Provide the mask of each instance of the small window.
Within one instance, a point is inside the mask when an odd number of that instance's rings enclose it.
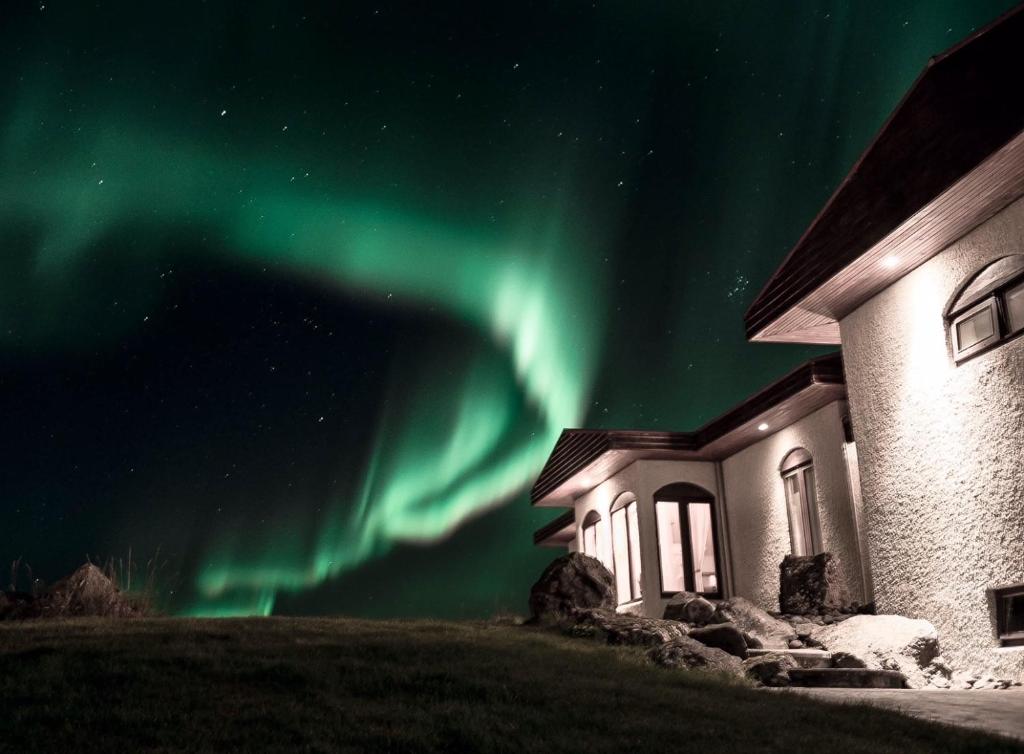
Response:
[[[998,322],[998,310],[994,297],[979,304],[958,317],[953,321],[953,337],[954,351],[959,359],[963,359],[987,347],[999,339]]]
[[[641,596],[640,549],[637,508],[636,501],[626,498],[612,507],[611,518],[614,572],[619,605],[638,600]]]
[[[1005,295],[1008,324],[1010,333],[1017,333],[1024,330],[1024,281],[1015,287],[1008,290]]]
[[[790,452],[785,458],[780,466],[785,492],[791,540],[791,552],[795,555],[811,555],[819,553],[822,549],[818,527],[813,460],[809,452],[801,447]]]
[[[704,490],[691,484],[682,483],[662,488],[655,496],[655,507],[662,592],[664,596],[683,591],[690,591],[709,596],[717,597],[721,595],[718,547],[713,498]]]
[[[1024,584],[1011,587],[995,590],[997,617],[997,627],[1000,643],[1004,646],[1024,646]]]
[[[971,277],[947,308],[946,316],[949,327],[954,360],[958,363],[987,350],[1005,340],[1024,331],[1024,255],[1012,255],[995,261]]]

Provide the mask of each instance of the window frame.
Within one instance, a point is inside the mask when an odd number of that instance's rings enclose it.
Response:
[[[1007,625],[1007,613],[1010,601],[1015,598],[1024,598],[1024,583],[993,589],[995,602],[997,637],[1001,647],[1024,647],[1024,630],[1010,632]]]
[[[988,298],[976,303],[949,320],[949,330],[952,341],[954,358],[958,364],[974,355],[986,350],[1003,339],[997,294],[993,294]],[[993,323],[993,333],[979,342],[965,348],[960,348],[959,325],[979,312],[988,309]]]
[[[1011,280],[1004,288],[1001,293],[1001,299],[1006,319],[1007,335],[1007,339],[1017,336],[1024,332],[1024,318],[1020,323],[1015,330],[1010,318],[1009,306],[1007,302],[1008,295],[1012,292],[1021,291],[1024,295],[1024,275],[1015,280]]]
[[[809,527],[810,541],[809,545],[810,555],[820,554],[824,549],[818,513],[817,492],[815,484],[817,476],[814,470],[814,458],[805,448],[797,448],[786,454],[780,468],[790,536],[790,551],[794,556],[794,525],[788,480],[796,478],[801,488],[802,496],[802,504],[806,507]],[[798,463],[786,463],[789,459],[802,451],[804,455]],[[807,471],[812,473],[812,485],[807,485]]]
[[[598,527],[602,519],[599,513],[592,510],[586,514],[580,526],[581,534],[581,538],[580,543],[583,554],[596,559],[603,563],[603,561],[600,556],[600,543]],[[596,552],[590,554],[586,550],[586,543],[587,529],[593,528],[594,534],[594,545]]]
[[[960,286],[946,308],[945,321],[952,358],[956,366],[1002,345],[1024,334],[1024,323],[1016,329],[1011,328],[1006,294],[1024,285],[1024,254],[1014,254],[991,261],[973,274]],[[994,325],[994,334],[966,348],[960,348],[958,325],[984,309],[989,309]]]
[[[655,514],[655,536],[658,558],[658,567],[659,591],[662,598],[669,598],[681,592],[665,590],[660,530],[657,514],[658,503],[675,504],[679,515],[681,544],[683,555],[683,591],[711,599],[721,599],[723,595],[723,585],[724,581],[721,563],[721,553],[717,515],[714,497],[709,494],[676,494],[659,490],[654,496]],[[708,504],[710,515],[717,587],[716,592],[701,592],[696,590],[694,582],[692,544],[688,508],[690,504]]]
[[[609,512],[609,520],[612,548],[612,554],[613,574],[616,578],[616,593],[618,589],[618,564],[615,557],[616,550],[615,541],[615,514],[621,511],[625,528],[626,553],[627,579],[630,589],[630,598],[623,601],[617,593],[618,606],[627,605],[642,600],[641,565],[639,546],[634,558],[629,511],[630,506],[637,506],[637,500],[634,496],[624,495],[614,503]],[[635,507],[637,519],[637,527],[636,536],[639,544],[639,508]],[[634,584],[634,565],[636,566],[637,576]],[[637,593],[633,594],[635,586]]]

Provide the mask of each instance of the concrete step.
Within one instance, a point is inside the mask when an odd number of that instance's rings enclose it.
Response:
[[[778,654],[791,656],[801,668],[831,668],[832,657],[830,652],[818,649],[806,648],[802,649],[747,649],[748,657],[756,657],[771,654]]]
[[[897,671],[859,668],[800,668],[789,671],[791,686],[845,688],[905,688],[905,677]]]

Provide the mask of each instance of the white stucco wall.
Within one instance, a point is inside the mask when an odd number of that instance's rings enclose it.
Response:
[[[865,598],[861,570],[860,550],[844,454],[844,436],[842,422],[845,404],[837,400],[737,453],[722,463],[735,588],[736,593],[753,601],[765,609],[778,610],[779,582],[779,565],[791,547],[785,491],[779,467],[786,455],[795,448],[805,448],[813,458],[818,517],[824,550],[836,555],[853,598],[863,602]]]
[[[662,461],[636,461],[575,501],[575,515],[577,530],[574,548],[582,551],[582,522],[591,511],[596,511],[602,519],[598,529],[598,544],[600,560],[612,571],[610,518],[609,510],[622,493],[632,493],[637,498],[641,559],[641,579],[642,603],[620,608],[661,618],[666,600],[661,599],[656,527],[653,496],[659,488],[675,482],[689,482],[707,489],[719,502],[720,496],[716,479],[716,464],[709,462]],[[723,551],[722,558],[724,571],[728,569]]]
[[[1024,581],[1024,337],[956,366],[950,357],[943,308],[962,282],[986,263],[1007,254],[1024,252],[1024,201],[1020,200],[867,302],[840,323],[851,411],[860,459],[863,496],[878,610],[928,619],[938,626],[943,653],[957,666],[1024,677],[1024,650],[998,650],[987,588]]]

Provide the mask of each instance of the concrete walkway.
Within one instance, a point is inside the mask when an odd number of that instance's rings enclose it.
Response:
[[[897,710],[905,714],[933,721],[982,730],[987,732],[1024,740],[1024,686],[1003,690],[915,690],[881,689],[795,688],[786,691],[809,695],[823,701],[839,703],[866,703]]]

